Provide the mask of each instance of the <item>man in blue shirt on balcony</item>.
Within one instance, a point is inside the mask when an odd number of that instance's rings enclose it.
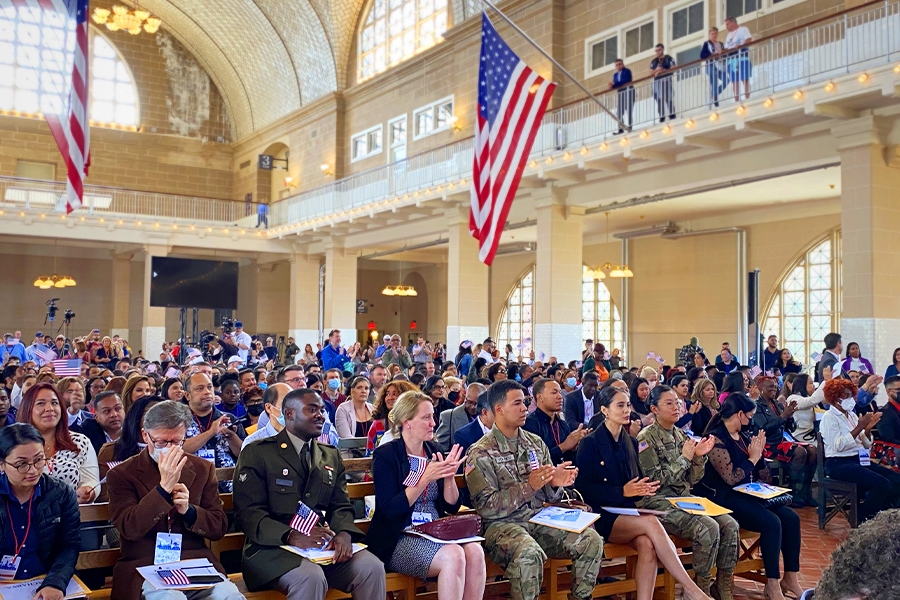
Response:
[[[267,215],[268,209],[268,205],[260,201],[257,206],[257,211],[258,221],[256,227],[257,229],[262,223],[267,230],[268,226]]]
[[[343,364],[348,361],[346,350],[340,346],[341,340],[340,330],[334,329],[329,333],[328,340],[328,344],[322,349],[321,354],[322,370],[327,371],[330,369],[336,369],[343,371]]]
[[[623,117],[627,114],[627,127],[631,128],[633,123],[632,114],[635,98],[635,92],[634,88],[631,84],[633,80],[631,70],[625,67],[622,59],[618,58],[615,61],[615,71],[613,75],[613,79],[609,84],[609,89],[617,89],[617,117],[620,124],[620,128],[617,133],[623,135],[624,131],[621,127],[626,121]]]

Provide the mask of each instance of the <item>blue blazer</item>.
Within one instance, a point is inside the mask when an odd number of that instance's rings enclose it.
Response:
[[[630,83],[633,81],[632,76],[631,70],[626,67],[619,71],[615,71],[613,75],[613,88],[615,89]]]
[[[599,511],[601,506],[626,507],[634,507],[634,499],[625,497],[623,493],[624,485],[633,477],[643,477],[637,458],[638,446],[636,440],[624,431],[619,435],[624,437],[624,443],[631,444],[634,450],[635,462],[633,466],[637,472],[630,478],[623,477],[619,467],[619,463],[611,434],[605,425],[601,425],[594,431],[582,439],[578,446],[575,463],[578,468],[578,473],[574,486],[582,495],[586,503],[590,505],[595,513]]]
[[[458,430],[457,431],[455,437],[455,443],[460,445],[464,456],[470,446],[472,446],[484,436],[480,424],[476,417],[476,419],[466,425]]]

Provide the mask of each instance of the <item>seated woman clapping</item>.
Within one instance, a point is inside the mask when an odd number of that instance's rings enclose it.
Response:
[[[659,520],[653,515],[619,515],[603,510],[601,506],[631,508],[635,507],[635,499],[654,495],[661,484],[643,476],[638,459],[638,444],[624,429],[630,425],[631,405],[628,393],[610,386],[600,392],[600,409],[605,418],[603,424],[579,443],[576,459],[578,470],[575,486],[585,500],[601,517],[596,523],[596,529],[607,542],[630,545],[638,554],[635,576],[638,600],[651,600],[655,586],[658,559],[683,587],[685,598],[691,600],[705,600],[709,599],[685,571],[674,545]]]
[[[483,549],[479,543],[455,544],[441,544],[403,533],[406,527],[434,520],[457,512],[460,506],[459,493],[454,477],[461,462],[461,450],[456,444],[445,458],[440,452],[440,448],[434,441],[434,411],[431,398],[417,391],[407,391],[397,399],[391,412],[395,439],[380,445],[373,454],[372,471],[375,488],[376,509],[367,536],[370,550],[391,570],[421,578],[438,577],[438,599],[443,600],[474,600],[482,598],[485,586],[485,565]],[[415,481],[409,477],[412,462],[430,459],[422,475]]]
[[[74,573],[80,547],[80,521],[78,504],[74,490],[64,482],[42,473],[47,461],[42,434],[31,424],[18,423],[5,426],[0,431],[0,497],[4,501],[6,510],[0,511],[0,552],[3,556],[0,572],[12,579],[21,580],[44,576],[43,582],[32,600],[60,600]]]

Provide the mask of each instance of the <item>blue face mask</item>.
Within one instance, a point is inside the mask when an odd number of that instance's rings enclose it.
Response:
[[[285,425],[285,419],[284,414],[282,411],[281,413],[276,420],[283,428]]]
[[[257,384],[261,389],[266,390],[267,388],[267,383],[265,382],[260,382]]]
[[[338,390],[340,387],[340,380],[338,379],[333,379],[326,382],[328,383],[328,387],[332,390]]]
[[[521,382],[521,376],[518,374],[516,374],[515,379],[517,382]]]
[[[566,385],[571,388],[572,388],[576,387],[577,383],[577,379],[574,377],[568,377],[566,380]]]

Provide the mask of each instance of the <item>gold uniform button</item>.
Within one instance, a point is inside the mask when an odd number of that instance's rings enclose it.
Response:
[[[603,481],[606,482],[607,480],[607,478],[604,478]]]
[[[601,461],[601,466],[605,466],[605,462]]]
[[[287,447],[287,443],[282,443],[280,447],[283,449],[286,449]]]

